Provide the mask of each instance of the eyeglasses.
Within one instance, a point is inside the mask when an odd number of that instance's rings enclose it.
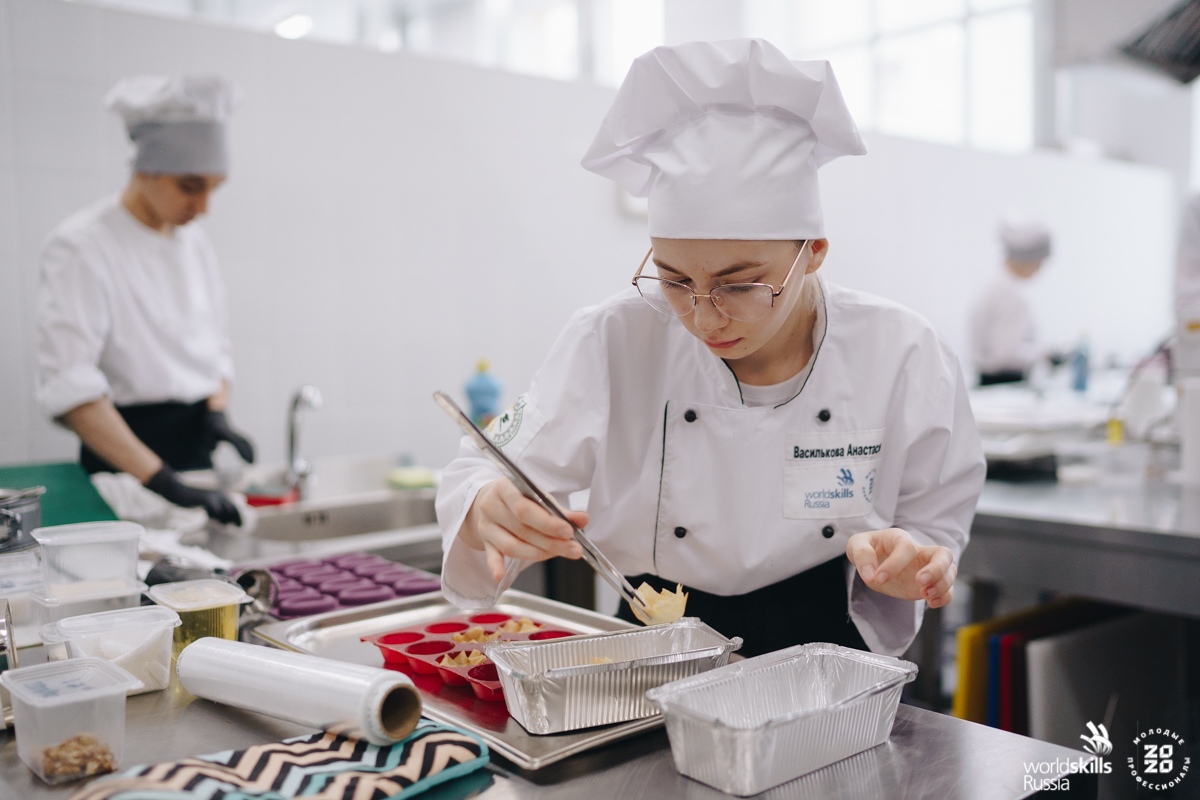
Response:
[[[639,293],[651,307],[660,312],[682,317],[692,312],[699,298],[708,298],[719,313],[734,320],[749,322],[757,321],[767,315],[774,304],[774,300],[782,294],[808,242],[806,239],[777,291],[770,284],[756,283],[739,283],[727,284],[714,288],[709,294],[699,294],[687,286],[671,280],[641,274],[653,251],[648,251],[632,281]]]

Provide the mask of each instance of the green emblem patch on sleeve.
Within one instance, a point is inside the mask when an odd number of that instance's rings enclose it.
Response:
[[[523,394],[510,407],[493,418],[486,429],[486,433],[497,446],[503,447],[509,444],[517,437],[522,425],[527,400]]]

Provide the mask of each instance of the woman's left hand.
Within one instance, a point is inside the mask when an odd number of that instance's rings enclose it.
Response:
[[[907,532],[898,527],[855,534],[849,538],[846,551],[848,559],[853,563],[865,584],[872,589],[892,597],[909,600],[925,600],[931,608],[943,607],[951,601],[957,571],[951,551],[943,546],[918,546]]]

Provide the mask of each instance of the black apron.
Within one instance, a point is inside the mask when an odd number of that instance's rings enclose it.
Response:
[[[212,469],[211,456],[214,444],[204,423],[207,410],[207,399],[190,404],[170,402],[117,406],[117,410],[137,437],[169,466],[178,471]],[[118,471],[85,445],[81,445],[80,463],[88,474],[105,471],[112,472]]]
[[[1020,382],[1026,380],[1026,375],[1024,371],[1018,370],[1001,370],[993,372],[983,373],[979,375],[979,386],[986,386],[999,384]]]
[[[849,616],[845,574],[848,558],[841,556],[786,579],[742,595],[720,596],[683,586],[687,593],[686,616],[696,617],[726,637],[740,636],[744,640],[739,654],[749,657],[795,645],[813,642],[828,642],[862,650],[869,650]],[[653,575],[645,574],[628,579],[635,589],[644,581],[657,590],[674,590],[676,584]],[[628,604],[622,602],[616,616],[627,621],[637,622]]]

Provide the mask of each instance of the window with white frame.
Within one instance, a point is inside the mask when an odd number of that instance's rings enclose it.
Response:
[[[911,138],[1006,151],[1027,150],[1033,143],[1033,10],[1028,0],[758,0],[746,0],[745,33],[770,39],[795,59],[828,59],[860,127]]]
[[[1007,151],[1027,150],[1033,143],[1033,0],[728,0],[742,4],[742,29],[728,35],[763,36],[796,59],[829,59],[856,120],[862,128],[918,139]],[[665,41],[666,13],[694,13],[694,9],[676,2],[669,10],[664,0],[347,0],[335,3],[318,0],[92,0],[104,4],[219,21],[275,32],[289,38],[309,38],[367,46],[387,52],[399,50],[434,53],[486,66],[564,80],[589,79],[608,85],[619,85],[634,57]]]

